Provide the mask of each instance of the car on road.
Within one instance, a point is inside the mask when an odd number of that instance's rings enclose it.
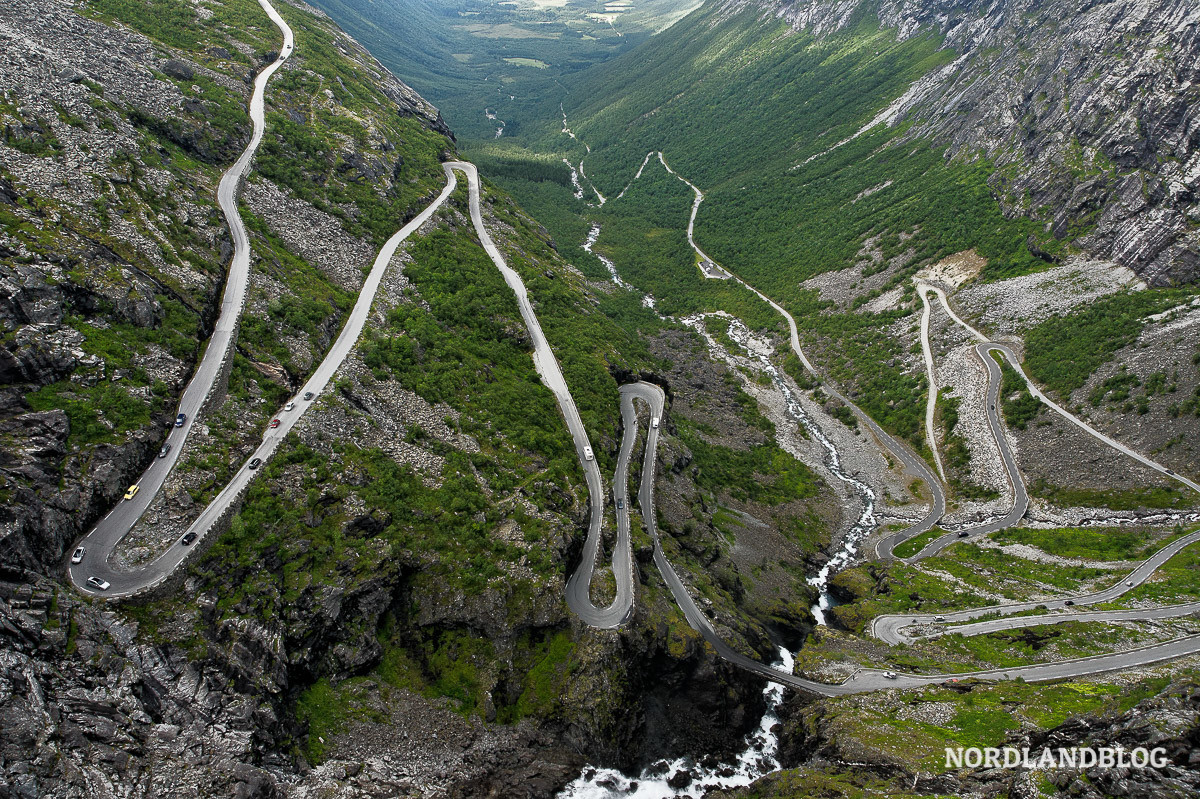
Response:
[[[943,616],[936,616],[935,618],[935,622],[945,622],[945,617]]]
[[[1134,581],[1130,580],[1126,582],[1126,584],[1131,587],[1134,585]]]
[[[72,555],[71,560],[71,564],[76,564],[81,563],[83,559],[85,554],[85,548],[81,546],[76,548]]]
[[[585,460],[590,461],[594,460],[594,454],[592,448],[589,446],[585,446],[584,451]]]
[[[965,530],[961,531],[960,530],[957,534],[959,538],[965,538],[969,536],[969,531]]]
[[[1166,469],[1165,471],[1167,475],[1175,476],[1175,472],[1169,469]]]
[[[269,426],[271,429],[278,428],[281,423],[280,419],[276,418],[270,422]]]
[[[86,581],[88,585],[100,590],[106,590],[110,587],[110,583],[95,576],[89,576]]]
[[[181,544],[185,546],[189,545],[195,541],[197,537],[197,533],[190,531],[182,536],[181,540]]]
[[[312,400],[315,395],[312,391],[304,392],[303,398],[306,402]]]
[[[1076,603],[1072,600],[1067,599],[1064,603],[1065,606],[1072,606]]]
[[[651,429],[658,429],[660,420],[659,417],[653,417],[651,420]]]
[[[624,509],[624,499],[620,498],[618,498],[616,502],[616,505],[617,509]]]
[[[124,500],[130,500],[134,498],[140,489],[141,488],[135,484],[130,486],[124,496]]]
[[[289,401],[285,406],[284,411],[291,411],[295,408],[295,403],[291,401]]]
[[[255,470],[260,466],[262,462],[261,458],[255,457],[250,460],[248,467],[251,470]]]
[[[893,680],[897,679],[897,673],[893,671],[884,671],[882,676],[887,679]]]
[[[187,418],[184,413],[179,413],[176,418],[175,423],[175,427],[183,427],[186,422]]]
[[[170,442],[166,442],[162,447],[159,452],[158,457],[163,458],[168,454],[172,446]]]

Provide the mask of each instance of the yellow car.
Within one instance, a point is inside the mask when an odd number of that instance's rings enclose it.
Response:
[[[139,490],[139,486],[135,484],[130,486],[124,496],[124,500],[132,500]]]

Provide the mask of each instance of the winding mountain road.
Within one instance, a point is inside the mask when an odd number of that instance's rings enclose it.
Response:
[[[662,551],[653,500],[658,429],[650,427],[646,435],[641,487],[639,491],[639,511],[654,545],[654,561],[687,622],[713,647],[720,657],[746,670],[795,689],[822,696],[836,696],[895,688],[907,688],[969,678],[1010,680],[1020,678],[1033,682],[1079,677],[1097,673],[1137,667],[1200,653],[1200,634],[1123,652],[1028,666],[960,673],[920,675],[898,674],[891,678],[883,669],[861,669],[841,684],[827,684],[783,673],[730,647],[720,636],[707,615],[698,606]],[[1124,619],[1152,619],[1183,616],[1200,610],[1200,602],[1165,608],[1094,612],[1090,614],[1054,614],[1048,617],[1018,617],[981,623],[1004,629],[1070,620],[1087,620],[1087,615],[1095,615],[1098,621]],[[660,387],[642,382],[621,387],[621,408],[624,430],[618,470],[624,474],[638,428],[634,398],[648,403],[652,416],[663,418],[666,399]],[[1075,603],[1092,604],[1111,601],[1139,584],[1179,551],[1200,539],[1200,530],[1164,546],[1115,587],[1074,599]],[[888,644],[899,644],[912,639],[899,632],[914,622],[934,623],[935,616],[912,614],[901,616],[880,616],[872,623],[872,634]],[[1066,609],[1066,598],[1039,602],[1015,603],[944,614],[945,622],[964,621],[999,612],[1016,613],[1042,606],[1052,609]],[[982,627],[976,634],[993,631]]]
[[[468,177],[470,193],[470,215],[480,241],[517,299],[523,319],[533,341],[535,369],[544,383],[553,393],[572,436],[578,458],[584,473],[589,493],[589,528],[580,565],[567,581],[567,603],[571,610],[590,626],[607,629],[615,628],[624,622],[632,612],[634,595],[633,560],[627,508],[618,513],[618,535],[612,558],[612,568],[616,584],[616,595],[609,607],[597,607],[591,600],[590,587],[601,544],[601,530],[606,502],[598,462],[585,454],[591,450],[586,430],[558,363],[530,303],[525,285],[518,274],[509,267],[484,226],[479,203],[479,184],[476,167],[472,164],[460,161],[448,163],[447,167],[463,171]]]
[[[1200,494],[1200,484],[1139,453],[1099,431],[1046,396],[1025,372],[1020,360],[1012,349],[1004,343],[990,341],[985,335],[962,319],[953,309],[944,290],[939,287],[919,282],[918,290],[924,296],[929,292],[935,293],[949,317],[983,344],[988,344],[994,350],[1000,352],[1025,383],[1030,393],[1050,408],[1086,433],[1112,448]]]
[[[1200,653],[1200,634],[1129,651],[1023,667],[950,674],[912,675],[863,668],[842,684],[826,684],[783,673],[730,647],[719,635],[706,614],[696,604],[662,550],[652,497],[658,429],[648,430],[638,507],[654,545],[654,561],[685,617],[723,659],[772,681],[825,697],[972,678],[1037,681],[1054,680],[1135,667]],[[909,626],[967,621],[989,615],[1004,614],[1009,617],[949,627],[948,631],[971,635],[1070,620],[1088,621],[1145,620],[1185,616],[1200,611],[1200,602],[1166,607],[1012,617],[1017,613],[1041,607],[1054,611],[1111,601],[1145,581],[1153,572],[1183,548],[1200,539],[1198,531],[1169,544],[1138,566],[1127,578],[1111,588],[1085,596],[987,607],[945,614],[941,623],[932,615],[881,616],[872,622],[872,634],[891,645],[915,639],[903,633]],[[928,336],[930,309],[926,290],[937,292],[946,312],[979,340],[974,352],[988,371],[987,416],[1013,490],[1014,506],[1007,515],[966,530],[941,536],[928,544],[913,560],[928,557],[958,539],[983,535],[1015,525],[1028,509],[1028,496],[997,412],[1002,373],[991,352],[998,351],[1015,366],[1035,395],[1101,440],[1188,485],[1194,484],[1107,438],[1046,399],[1024,373],[1010,348],[991,341],[957,317],[940,289],[922,284],[922,338],[931,398],[927,408],[927,432],[932,443],[932,412],[937,388]],[[825,385],[825,390],[845,403],[886,448],[902,462],[910,474],[925,479],[935,496],[931,512],[918,523],[878,541],[877,552],[887,559],[897,544],[931,529],[945,512],[945,495],[927,463],[897,442],[835,388]],[[809,373],[818,374],[801,349],[794,317],[766,295],[713,262],[694,241],[694,223],[704,193],[669,167],[661,151],[648,153],[632,180],[637,180],[652,156],[656,153],[664,168],[691,188],[695,195],[687,232],[689,243],[707,268],[701,269],[707,277],[732,278],[756,294],[784,317],[789,327],[789,343]],[[663,417],[665,398],[661,389],[645,382],[621,387],[624,432],[616,473],[625,476],[636,432],[635,398],[647,402],[654,417]]]
[[[444,166],[448,183],[435,200],[388,240],[380,251],[341,332],[321,362],[294,398],[295,408],[290,412],[279,412],[280,427],[265,430],[262,441],[231,479],[188,528],[187,533],[194,533],[197,539],[187,546],[177,542],[152,561],[135,570],[126,571],[113,568],[109,561],[112,551],[137,520],[136,516],[119,513],[129,502],[123,502],[80,542],[89,551],[83,563],[71,566],[68,573],[72,582],[79,590],[112,598],[128,596],[156,586],[172,574],[225,514],[232,510],[257,473],[249,467],[250,460],[259,459],[265,463],[329,383],[341,364],[354,348],[362,331],[382,279],[399,245],[431,218],[435,211],[442,206],[456,187],[456,180],[449,164]],[[111,583],[109,589],[101,591],[85,582],[90,575]],[[146,495],[148,501],[153,494],[144,487],[139,496]],[[313,393],[313,400],[304,400],[305,393]]]
[[[69,576],[76,586],[89,593],[98,593],[85,583],[87,576],[94,575],[113,584],[109,595],[125,595],[139,589],[144,580],[128,578],[108,567],[107,558],[117,543],[139,520],[163,485],[181,454],[185,440],[222,373],[236,340],[240,315],[245,302],[250,272],[250,250],[247,232],[237,208],[238,188],[264,135],[265,125],[265,85],[293,52],[294,33],[268,0],[259,0],[260,5],[283,35],[283,44],[277,59],[264,69],[255,80],[249,107],[252,130],[251,140],[239,158],[223,175],[218,185],[217,200],[230,229],[234,250],[217,320],[203,355],[179,402],[178,411],[186,416],[184,424],[173,429],[166,440],[171,446],[165,457],[155,459],[138,480],[139,491],[131,500],[124,500],[110,511],[82,541],[88,552],[84,563],[69,567]],[[153,578],[162,579],[173,567],[165,554],[166,561],[148,566]]]
[[[650,157],[656,154],[664,168],[695,192],[687,230],[688,242],[703,264],[709,264],[701,270],[705,277],[716,279],[731,279],[753,293],[783,317],[789,329],[789,344],[806,370],[820,380],[826,394],[836,398],[850,409],[861,424],[870,431],[882,448],[891,454],[902,466],[905,473],[922,481],[931,493],[930,509],[927,514],[913,524],[882,539],[887,552],[903,541],[922,534],[933,528],[946,512],[946,496],[944,487],[926,461],[884,430],[866,413],[817,371],[804,352],[799,340],[797,323],[792,315],[778,303],[738,276],[718,264],[697,245],[694,235],[695,222],[704,194],[698,187],[672,169],[661,151],[654,151],[646,156],[634,179],[640,176]]]
[[[988,388],[985,409],[990,429],[1001,457],[1014,498],[1013,508],[1003,516],[972,527],[943,535],[930,542],[915,555],[905,561],[911,563],[934,555],[955,541],[984,535],[1016,525],[1027,511],[1029,503],[1027,490],[1001,423],[998,413],[999,390],[1002,383],[1002,372],[995,360],[989,356],[989,352],[1002,349],[997,345],[989,342],[976,345],[975,351],[988,373]],[[884,558],[894,556],[890,548],[886,549],[877,549]]]

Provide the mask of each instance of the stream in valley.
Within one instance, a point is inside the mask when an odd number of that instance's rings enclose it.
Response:
[[[749,732],[744,739],[744,749],[733,763],[704,764],[685,757],[669,761],[659,760],[647,767],[636,777],[629,777],[614,769],[587,767],[581,776],[564,788],[558,795],[559,799],[615,799],[622,796],[631,799],[665,799],[715,790],[747,786],[757,779],[780,768],[778,757],[779,740],[777,731],[785,688],[778,683],[768,682],[763,691],[766,710],[757,728]],[[795,662],[790,652],[782,648],[774,667],[790,674]]]

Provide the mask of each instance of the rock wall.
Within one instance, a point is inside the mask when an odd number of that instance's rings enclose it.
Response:
[[[1086,252],[1133,269],[1152,286],[1194,281],[1200,277],[1200,207],[1200,12],[1191,0],[1087,0],[1079,4],[1056,0],[967,0],[840,0],[836,1],[728,0],[723,7],[731,12],[751,7],[818,37],[833,35],[870,13],[902,39],[934,33],[959,56],[950,64],[922,78],[873,121],[886,124],[915,123],[910,135],[931,137],[960,158],[988,157],[998,168],[991,182],[1006,212],[1042,221],[1053,238],[1075,240]]]

